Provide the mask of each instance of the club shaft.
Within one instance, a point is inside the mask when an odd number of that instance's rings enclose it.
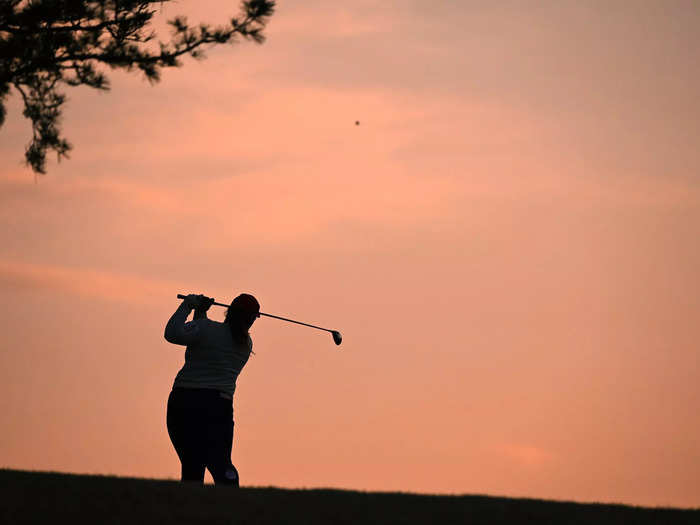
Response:
[[[282,320],[293,323],[298,324],[317,329],[333,333],[333,330],[328,329],[309,324],[294,320],[270,314],[260,312],[260,315]]]
[[[310,327],[324,331],[333,332],[333,330],[328,329],[309,324],[294,320],[266,313],[260,312],[259,315],[264,316],[270,317],[281,320]],[[225,307],[229,308],[229,305],[221,303],[214,302],[213,305]]]

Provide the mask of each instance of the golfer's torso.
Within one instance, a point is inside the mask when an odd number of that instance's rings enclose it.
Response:
[[[233,395],[237,377],[248,360],[249,354],[250,337],[247,345],[234,345],[230,331],[227,325],[210,320],[206,320],[202,325],[202,334],[198,343],[187,347],[185,354],[185,364],[175,377],[174,386],[189,388],[210,388],[219,390]]]

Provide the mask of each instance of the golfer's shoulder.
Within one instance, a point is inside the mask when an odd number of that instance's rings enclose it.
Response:
[[[224,323],[219,322],[206,318],[205,318],[198,320],[202,322],[201,327],[201,328],[205,330],[214,331],[219,330]]]
[[[202,328],[214,334],[220,334],[224,333],[229,334],[230,330],[226,323],[213,320],[209,319],[205,319],[206,323]]]
[[[185,330],[191,332],[199,332],[197,333],[209,332],[214,329],[213,324],[220,324],[206,318],[199,318],[185,323]]]

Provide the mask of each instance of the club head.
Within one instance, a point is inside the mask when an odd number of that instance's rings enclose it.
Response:
[[[333,339],[336,345],[340,345],[342,341],[342,335],[337,331],[332,331],[331,334],[332,332]]]

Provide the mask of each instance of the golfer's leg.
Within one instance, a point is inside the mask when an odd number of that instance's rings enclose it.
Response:
[[[182,461],[181,474],[181,482],[189,482],[199,484],[204,484],[205,466],[203,463],[186,460]]]
[[[238,472],[231,461],[232,445],[234,425],[231,402],[224,399],[217,399],[216,410],[212,417],[209,429],[209,453],[207,461],[207,467],[217,485],[239,486],[239,477]]]
[[[170,394],[167,410],[167,427],[169,435],[181,463],[181,481],[203,483],[204,479],[206,451],[206,445],[197,429],[200,425],[198,420],[201,413],[198,409],[196,397],[186,392],[178,391]]]

